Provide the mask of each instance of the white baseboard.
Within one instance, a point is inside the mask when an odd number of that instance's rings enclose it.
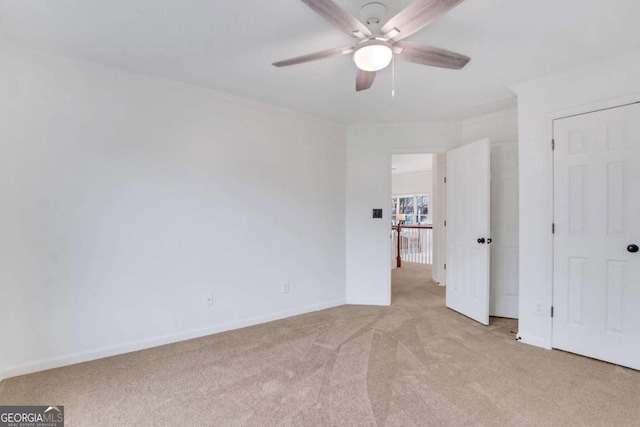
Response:
[[[377,299],[368,300],[366,299],[348,299],[346,303],[350,305],[363,305],[384,306],[388,306],[390,305],[388,301],[385,301]]]
[[[518,337],[520,342],[530,345],[547,349],[551,350],[551,347],[545,343],[545,342],[542,338],[518,333],[517,336]]]
[[[104,358],[182,341],[255,325],[303,314],[335,307],[345,305],[345,299],[338,299],[294,309],[212,326],[138,341],[129,343],[71,354],[63,356],[0,369],[0,380],[36,372]]]

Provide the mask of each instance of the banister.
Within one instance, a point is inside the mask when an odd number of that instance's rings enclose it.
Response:
[[[405,256],[409,257],[409,259],[415,259],[413,262],[431,263],[431,254],[432,250],[431,246],[432,242],[431,230],[433,229],[433,225],[392,225],[392,230],[397,232],[396,251],[396,264],[399,269],[402,263],[402,254],[405,250]],[[413,234],[402,236],[402,229],[417,230],[412,233],[417,233],[417,241],[415,241],[416,236]],[[418,253],[416,253],[414,243],[417,243],[418,247]],[[402,245],[401,242],[404,236],[404,242]],[[426,230],[423,232],[420,230]]]

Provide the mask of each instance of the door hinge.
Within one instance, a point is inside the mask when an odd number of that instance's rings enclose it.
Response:
[[[552,234],[555,234],[555,223],[552,223]]]
[[[551,143],[552,149],[552,151],[555,150],[555,139],[552,139]]]
[[[554,315],[554,308],[555,307],[551,306],[551,316],[553,319]]]
[[[446,185],[447,181],[447,179],[445,176],[444,178],[444,182]]]
[[[444,270],[448,269],[447,268],[446,262],[444,265]]]
[[[445,228],[447,226],[447,222],[445,219],[444,224]]]

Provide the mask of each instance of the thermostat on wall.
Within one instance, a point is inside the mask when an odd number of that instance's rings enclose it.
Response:
[[[373,209],[373,218],[381,218],[383,217],[382,212],[384,210],[380,209]]]

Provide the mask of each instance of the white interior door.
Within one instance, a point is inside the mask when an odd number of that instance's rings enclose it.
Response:
[[[490,273],[490,160],[490,143],[487,138],[447,152],[447,245],[446,280],[446,306],[486,325],[489,323]]]
[[[519,233],[518,219],[519,205],[518,174],[518,147],[516,141],[491,145],[491,233],[492,240],[491,247],[491,285],[490,312],[491,316],[511,318],[518,318],[518,311],[519,299],[518,295]]]
[[[636,104],[563,119],[554,121],[555,150],[554,155],[554,288],[553,347],[634,368],[640,370],[640,254],[632,245],[640,245],[640,105]]]

